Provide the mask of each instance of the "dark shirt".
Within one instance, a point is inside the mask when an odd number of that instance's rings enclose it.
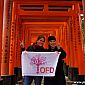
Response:
[[[60,57],[59,55],[58,63],[56,69],[55,76],[53,77],[45,77],[44,81],[44,85],[66,85],[66,83],[63,69],[63,60],[66,56],[66,52],[60,47],[60,49],[57,48],[57,46],[53,49],[51,49],[50,45],[49,48],[46,50],[49,52],[55,52],[56,51],[61,52]]]
[[[46,51],[43,46],[40,46],[35,43],[34,44],[29,46],[26,50],[27,51],[40,52],[45,52]],[[25,48],[21,48],[22,51],[25,51]]]

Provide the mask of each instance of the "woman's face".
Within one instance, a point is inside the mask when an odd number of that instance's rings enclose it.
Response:
[[[43,46],[44,44],[44,38],[40,38],[42,39],[37,40],[37,43],[39,46]]]
[[[56,41],[54,40],[50,40],[49,43],[50,46],[54,48],[56,45]]]

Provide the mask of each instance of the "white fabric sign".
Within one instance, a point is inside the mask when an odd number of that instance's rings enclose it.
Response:
[[[22,59],[21,57],[22,61],[21,59],[22,63],[22,76],[55,76],[55,72],[59,57],[60,53],[61,52],[29,52],[26,51],[22,52]]]

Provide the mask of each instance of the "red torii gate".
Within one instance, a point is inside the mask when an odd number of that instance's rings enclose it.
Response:
[[[80,19],[79,15],[82,11],[80,10],[80,6],[78,6],[83,4],[79,1],[78,2],[76,1],[70,1],[72,2],[66,1],[65,2],[57,1],[55,4],[55,1],[37,1],[39,2],[29,1],[27,0],[27,2],[23,1],[22,2],[18,0],[19,1],[15,0],[14,1],[14,7],[12,9],[12,15],[11,32],[11,37],[8,33],[10,28],[10,25],[9,28],[5,29],[6,27],[7,25],[8,27],[7,21],[8,17],[4,17],[5,18],[6,18],[4,22],[7,23],[3,25],[3,32],[5,32],[3,39],[3,42],[0,46],[4,47],[2,54],[2,60],[3,62],[1,64],[2,69],[1,70],[1,75],[10,75],[8,74],[13,75],[14,73],[14,67],[20,67],[20,52],[19,40],[22,39],[20,40],[24,39],[24,34],[22,30],[23,30],[25,31],[25,26],[21,31],[21,25],[26,26],[24,25],[23,24],[21,20],[22,16],[51,16],[49,17],[54,16],[60,16],[69,17],[67,23],[64,23],[63,26],[65,27],[60,27],[63,29],[59,30],[63,32],[62,33],[60,37],[58,34],[59,33],[56,33],[56,37],[60,38],[60,40],[65,40],[64,45],[65,43],[65,47],[63,44],[61,44],[65,49],[67,53],[67,57],[65,61],[66,61],[67,65],[69,65],[71,67],[79,68],[79,75],[83,75],[85,74],[85,70],[83,69],[85,66],[84,62],[84,58],[82,46],[82,35],[80,23]],[[29,5],[35,4],[39,5],[42,4],[44,5],[44,9],[43,12],[38,11],[34,12],[30,11],[24,11],[20,9],[20,5],[23,4],[21,5],[31,4]],[[48,9],[48,5],[65,6],[72,6],[72,10],[67,11],[69,12],[55,11],[57,12],[49,11]],[[84,20],[85,18],[85,3],[84,3],[85,1],[83,0],[84,16]],[[0,25],[2,29],[2,17],[1,18],[0,16],[1,21]],[[8,13],[9,12],[5,8],[4,13]],[[3,14],[2,15],[2,10],[0,10],[0,11],[1,16],[5,15]],[[6,6],[9,4],[7,3],[11,0],[7,0],[7,2]],[[6,55],[6,52],[8,52],[8,55]],[[7,44],[8,43],[10,42],[10,44],[11,45]],[[10,51],[9,52],[9,48],[10,46]],[[3,5],[1,4],[2,6],[3,8]],[[16,43],[13,42],[17,41],[16,42]],[[19,59],[19,61],[16,60]],[[0,38],[1,39],[2,41],[2,38]],[[1,1],[2,4],[2,0]],[[85,20],[84,23],[85,24]],[[85,27],[85,25],[83,26]],[[69,34],[68,32],[69,30]],[[0,34],[2,34],[1,32]],[[27,42],[26,40],[25,42]],[[17,49],[18,47],[19,49]],[[4,1],[5,3],[5,0]],[[9,15],[6,15],[7,16]],[[27,36],[28,38],[28,35]],[[85,39],[85,36],[84,37]],[[9,40],[10,38],[10,41]],[[4,62],[5,61],[7,62]],[[7,69],[9,70],[6,70]]]

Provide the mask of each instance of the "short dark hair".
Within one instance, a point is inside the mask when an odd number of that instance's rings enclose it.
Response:
[[[55,36],[49,36],[48,38],[48,42],[51,40],[55,40],[56,42],[56,40]]]
[[[43,35],[39,35],[37,39],[38,40],[40,40],[42,37],[44,40],[45,43],[45,37]]]

